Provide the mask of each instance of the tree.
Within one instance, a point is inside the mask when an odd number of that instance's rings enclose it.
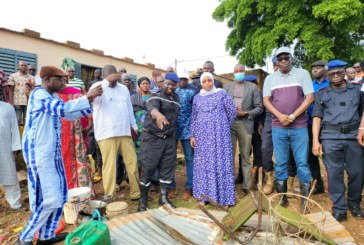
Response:
[[[230,54],[236,56],[240,62],[252,68],[255,64],[263,66],[266,58],[270,56],[277,47],[293,45],[295,52],[299,57],[301,65],[309,64],[317,59],[330,60],[336,58],[352,63],[364,59],[364,5],[363,0],[220,0],[220,4],[213,13],[213,18],[217,21],[226,22],[231,31],[227,38],[226,47]]]

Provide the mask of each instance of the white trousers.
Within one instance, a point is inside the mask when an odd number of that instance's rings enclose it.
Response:
[[[21,241],[26,242],[31,242],[34,238],[37,232],[39,231],[39,240],[48,240],[53,238],[56,236],[55,231],[59,223],[63,211],[63,207],[54,209],[44,209],[40,206],[32,213],[25,227],[21,232],[19,237]]]
[[[20,202],[21,194],[19,183],[18,182],[14,185],[4,185],[5,192],[5,196],[6,200],[9,204],[12,209],[16,209],[21,207],[22,206]]]

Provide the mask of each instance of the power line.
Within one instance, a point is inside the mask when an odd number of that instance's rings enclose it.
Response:
[[[221,55],[223,56],[218,56],[206,58],[193,59],[189,60],[177,60],[178,63],[185,62],[199,61],[202,60],[209,60],[214,59],[228,57],[232,57],[229,55]]]

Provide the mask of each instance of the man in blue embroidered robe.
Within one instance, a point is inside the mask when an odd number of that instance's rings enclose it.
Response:
[[[28,182],[30,209],[32,213],[26,225],[19,236],[18,244],[30,244],[39,229],[39,239],[38,244],[47,244],[53,240],[57,239],[55,232],[63,211],[63,206],[67,199],[67,185],[61,151],[61,118],[72,120],[82,117],[92,112],[90,102],[96,97],[102,94],[102,87],[97,87],[91,90],[84,97],[64,103],[55,93],[61,91],[65,86],[67,74],[56,67],[48,66],[43,66],[40,72],[40,76],[42,79],[42,87],[35,88],[29,96],[27,113],[22,142],[24,159],[27,165],[28,171]]]

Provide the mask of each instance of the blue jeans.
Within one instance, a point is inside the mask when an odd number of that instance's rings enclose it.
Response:
[[[272,137],[276,162],[275,165],[276,176],[276,180],[283,181],[287,180],[288,176],[287,164],[289,157],[289,146],[292,150],[293,154],[296,164],[298,177],[300,182],[308,184],[311,183],[311,174],[308,162],[309,139],[308,134],[307,128],[272,128]]]
[[[187,189],[191,189],[192,191],[193,185],[193,159],[194,153],[193,149],[190,144],[190,140],[188,139],[184,140],[180,140],[181,142],[185,157],[186,165],[186,179],[185,188]],[[176,184],[175,179],[174,177],[171,184],[170,183],[170,188],[176,188]],[[177,142],[178,144],[178,139]]]

